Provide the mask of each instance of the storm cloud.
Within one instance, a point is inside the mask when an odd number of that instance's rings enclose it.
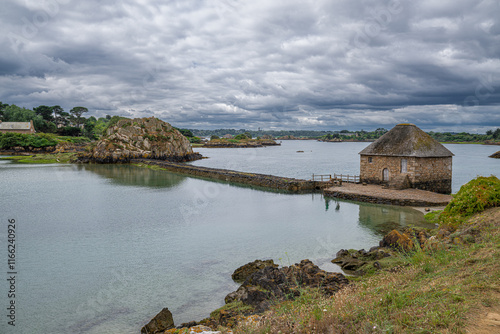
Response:
[[[190,128],[305,129],[362,129],[389,128],[400,122],[412,122],[427,130],[483,132],[500,124],[500,5],[498,1],[448,0],[411,1],[407,0],[372,1],[332,0],[267,0],[241,1],[237,0],[175,1],[136,0],[106,1],[47,0],[43,1],[17,0],[3,3],[0,26],[0,101],[30,108],[40,105],[60,105],[67,110],[78,105],[86,106],[94,116],[115,115],[141,117],[154,115],[177,126]]]

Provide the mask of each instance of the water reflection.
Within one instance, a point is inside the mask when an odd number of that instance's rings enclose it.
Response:
[[[358,206],[358,222],[361,227],[369,230],[376,235],[383,236],[392,230],[407,226],[412,226],[428,228],[433,228],[434,226],[426,222],[422,213],[409,207],[384,205],[359,202],[355,202],[332,198],[325,197],[325,211],[333,210],[340,212],[347,210],[353,210],[352,205]]]
[[[422,213],[413,209],[405,207],[380,205],[376,205],[365,203],[360,205],[359,210],[359,224],[376,232],[382,236],[394,229],[397,229],[403,226],[413,226],[431,228],[435,226],[426,222]]]
[[[186,177],[171,173],[167,171],[145,168],[129,165],[93,164],[91,165],[81,165],[80,168],[93,173],[110,180],[115,184],[127,186],[151,187],[158,188],[167,188],[177,186],[187,179]]]

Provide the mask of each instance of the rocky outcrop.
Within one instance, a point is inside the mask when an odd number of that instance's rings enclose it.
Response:
[[[258,313],[267,310],[273,302],[294,298],[300,295],[299,288],[304,287],[318,288],[324,294],[329,296],[348,284],[348,280],[343,274],[327,272],[314,265],[310,260],[303,260],[299,263],[288,267],[278,268],[272,266],[268,266],[250,275],[240,287],[235,291],[227,295],[225,299],[226,304],[239,301],[246,305],[252,306]]]
[[[132,159],[142,158],[164,160],[178,162],[182,162],[200,159],[201,155],[193,152],[190,142],[180,132],[173,128],[170,124],[153,117],[150,118],[122,119],[114,125],[109,127],[102,139],[95,144],[91,146],[89,150],[79,156],[79,161],[84,162],[111,163],[129,162]]]
[[[162,333],[165,331],[175,327],[172,315],[168,308],[164,308],[161,312],[156,315],[150,322],[141,329],[141,334],[151,334]]]
[[[278,267],[278,265],[274,264],[274,260],[256,260],[254,261],[246,264],[236,269],[232,275],[232,279],[237,282],[242,282],[249,276],[257,271],[269,266],[274,267]]]
[[[406,233],[401,233],[396,230],[392,230],[390,233],[385,236],[380,243],[380,247],[388,247],[399,250],[404,251],[409,251],[414,248],[414,244],[410,236]]]
[[[86,147],[88,146],[88,143],[79,143],[61,142],[56,145],[54,153],[69,153],[84,152]]]
[[[370,265],[380,270],[381,265],[379,261],[385,258],[393,256],[393,254],[390,250],[379,247],[372,247],[368,252],[363,249],[359,250],[348,250],[342,249],[336,254],[336,258],[330,262],[337,264],[345,271],[353,274],[360,275],[364,274],[364,269],[365,271],[368,265]]]
[[[500,151],[498,151],[488,157],[493,158],[500,159]]]

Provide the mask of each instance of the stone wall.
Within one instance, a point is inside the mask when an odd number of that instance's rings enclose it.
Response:
[[[413,157],[374,156],[361,155],[360,160],[360,181],[372,184],[381,184],[386,183],[383,179],[383,171],[386,167],[389,171],[389,180],[394,179],[402,174],[402,159],[407,159],[407,169],[406,173],[411,183],[411,187],[441,193],[451,193],[452,165],[452,157],[421,158]]]
[[[411,180],[414,188],[422,189],[440,193],[444,193],[448,194],[451,193],[452,169],[452,157],[443,157],[439,158],[415,158],[414,164],[415,166],[415,177]]]
[[[313,192],[333,185],[329,182],[311,181],[270,175],[242,172],[230,170],[205,167],[179,163],[146,159],[135,159],[131,162],[158,166],[166,169],[172,172],[208,179],[212,179],[241,184],[247,184],[259,187],[283,190],[293,192]]]

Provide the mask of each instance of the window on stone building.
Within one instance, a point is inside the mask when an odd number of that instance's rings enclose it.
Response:
[[[401,173],[407,173],[407,159],[402,159],[401,162]]]
[[[373,162],[373,158],[372,157],[368,157],[368,162],[371,163]]]

